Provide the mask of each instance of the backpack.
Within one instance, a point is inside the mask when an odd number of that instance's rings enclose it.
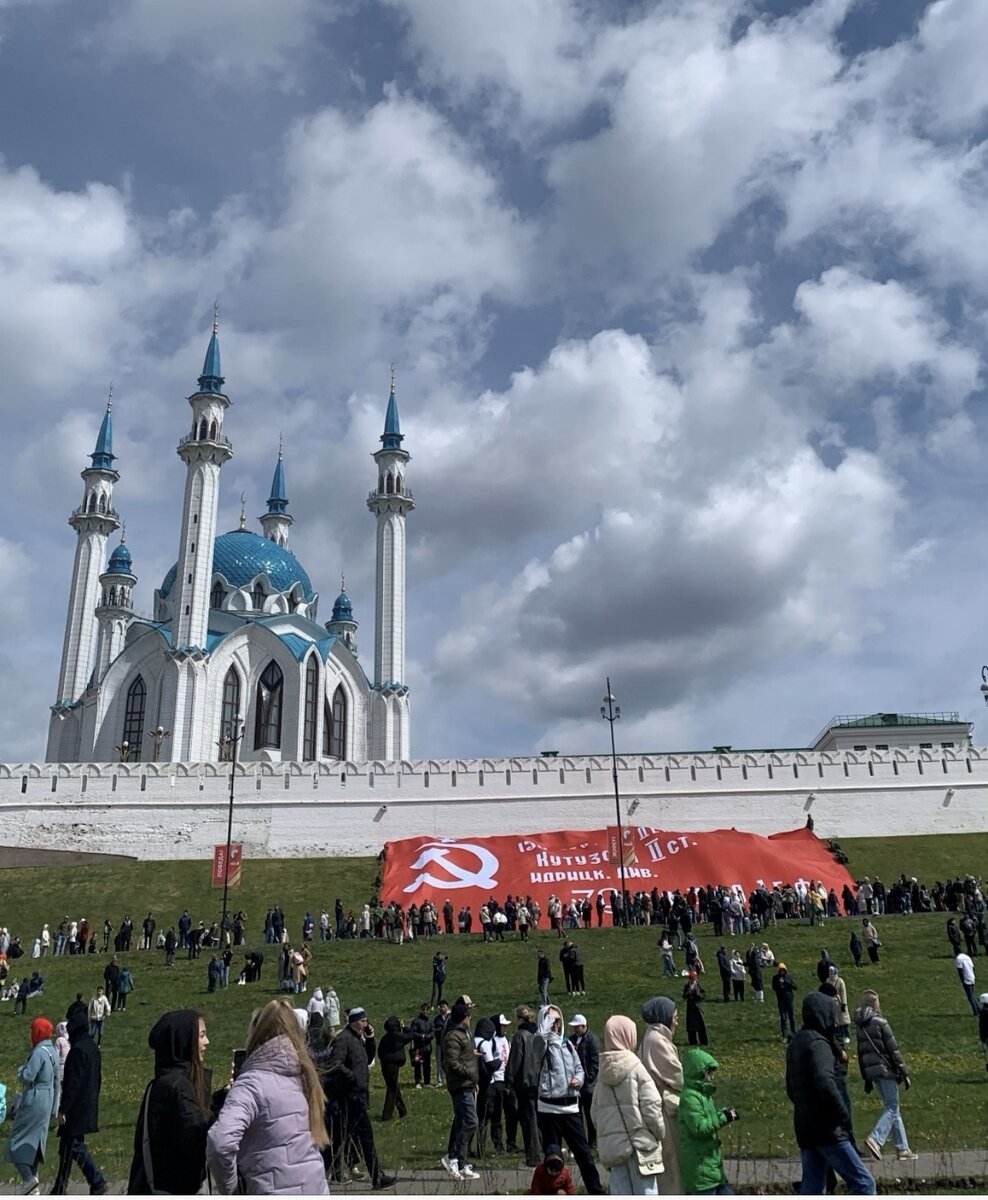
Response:
[[[539,1079],[541,1074],[542,1060],[544,1056],[546,1047],[544,1039],[537,1034],[530,1034],[526,1032],[522,1065],[518,1086],[523,1093],[533,1096],[537,1094]]]

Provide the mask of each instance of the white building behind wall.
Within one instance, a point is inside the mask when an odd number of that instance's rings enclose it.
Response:
[[[192,411],[190,431],[179,441],[177,453],[187,469],[175,564],[155,591],[153,619],[135,615],[131,600],[136,578],[131,549],[121,541],[103,568],[107,540],[122,524],[113,504],[113,489],[120,479],[112,446],[112,419],[109,403],[84,480],[84,499],[68,520],[77,538],[57,695],[50,721],[46,759],[59,763],[124,761],[133,764],[164,757],[180,762],[213,762],[230,756],[230,738],[241,733],[237,756],[244,761],[328,761],[375,758],[399,760],[410,756],[410,710],[405,675],[405,517],[415,507],[405,479],[409,455],[403,448],[393,378],[368,506],[377,521],[377,554],[374,674],[369,680],[358,657],[356,620],[344,586],[325,625],[317,623],[318,598],[307,573],[288,546],[292,524],[281,449],[259,533],[247,529],[243,513],[237,530],[217,532],[221,468],[234,454],[224,428],[230,405],[221,371],[215,321],[196,391],[187,399]]]

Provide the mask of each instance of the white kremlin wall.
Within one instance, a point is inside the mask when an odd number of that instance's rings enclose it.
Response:
[[[417,835],[458,838],[559,829],[591,829],[613,824],[615,809],[610,757],[537,757],[503,759],[352,763],[246,763],[236,768],[233,840],[243,842],[247,858],[377,854],[386,841]],[[728,827],[768,834],[804,825],[809,812],[820,837],[958,833],[985,829],[988,812],[988,747],[927,750],[905,745],[885,751],[786,751],[627,756],[617,758],[623,822],[673,831]],[[0,764],[0,843],[10,846],[107,852],[147,859],[207,858],[226,837],[230,765],[226,763]]]

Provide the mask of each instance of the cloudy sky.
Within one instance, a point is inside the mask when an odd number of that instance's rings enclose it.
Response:
[[[0,398],[7,484],[0,537],[0,760],[38,758],[55,692],[74,536],[66,524],[112,379],[119,485],[142,612],[176,555],[184,468],[175,456],[217,297],[235,457],[223,471],[220,527],[235,528],[242,489],[260,514],[283,432],[296,550],[321,594],[324,621],[344,570],[372,670],[374,524],[365,507],[393,360],[417,509],[409,520],[409,660],[415,757],[602,749],[607,733],[597,711],[608,672],[625,713],[617,734],[627,750],[805,745],[834,713],[955,709],[979,718],[988,469],[982,359],[988,321],[987,4],[982,0],[629,0],[620,4],[557,0],[208,0],[0,0]]]

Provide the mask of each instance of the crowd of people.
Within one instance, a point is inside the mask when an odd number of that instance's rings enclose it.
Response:
[[[791,915],[785,889],[759,889],[746,899],[724,888],[598,899],[589,911],[552,896],[546,911],[566,995],[574,1001],[587,995],[586,969],[573,930],[625,918],[659,925],[658,952],[671,995],[655,995],[640,1007],[641,1028],[627,1014],[613,1014],[596,1034],[583,1012],[566,1015],[555,996],[554,962],[544,941],[535,954],[539,1008],[522,1004],[479,1017],[468,994],[446,999],[448,952],[438,948],[431,960],[431,995],[409,1022],[388,1015],[379,1039],[364,1007],[345,1007],[331,983],[307,993],[313,942],[365,936],[393,942],[461,933],[464,923],[452,905],[364,906],[362,912],[305,913],[294,946],[280,905],[265,913],[263,937],[277,963],[275,985],[291,994],[256,1010],[226,1083],[214,1090],[206,1063],[206,1019],[191,1009],[164,1015],[149,1033],[156,1068],[136,1115],[131,1191],[196,1192],[209,1174],[219,1193],[326,1192],[332,1183],[367,1175],[378,1190],[394,1184],[377,1157],[371,1107],[371,1069],[377,1065],[384,1088],[380,1121],[400,1120],[408,1114],[402,1075],[410,1063],[414,1089],[444,1088],[450,1099],[450,1130],[441,1165],[456,1182],[479,1178],[474,1162],[492,1152],[518,1153],[532,1170],[531,1192],[559,1195],[575,1188],[565,1153],[589,1194],[729,1194],[718,1135],[740,1115],[715,1101],[718,1062],[709,1049],[704,983],[716,969],[724,1004],[776,1002],[805,1194],[821,1194],[839,1176],[853,1194],[875,1191],[867,1160],[880,1161],[890,1139],[897,1160],[913,1160],[899,1103],[910,1074],[874,987],[865,988],[852,1010],[842,969],[822,950],[797,1023],[798,981],[764,939],[764,931],[799,914],[814,924],[831,916],[828,896],[808,885]],[[57,1028],[44,1016],[29,1022],[30,1052],[20,1069],[5,1157],[20,1173],[24,1195],[35,1191],[53,1117],[60,1142],[53,1192],[64,1192],[74,1163],[96,1195],[107,1187],[85,1138],[97,1130],[104,1027],[135,989],[133,970],[121,957],[131,947],[132,925],[126,918],[117,931],[105,922],[103,980],[87,1002],[79,992]],[[930,891],[931,907],[947,912],[947,941],[988,1060],[988,994],[976,994],[975,962],[984,943],[985,904],[978,883],[968,876]],[[228,985],[234,945],[247,946],[247,918],[241,911],[227,927],[194,921],[186,910],[174,925],[160,930],[150,912],[140,925],[138,951],[162,950],[168,966],[181,950],[192,960],[209,948],[208,991]],[[874,917],[922,910],[925,888],[916,897],[866,878],[843,906],[853,920],[847,949],[856,968],[881,963],[882,942]],[[484,941],[526,940],[543,915],[528,897],[482,905],[478,930]],[[879,1101],[882,1110],[864,1139],[855,1136],[848,1076],[855,1056],[864,1091]],[[94,953],[88,925],[65,918],[48,944],[58,957]],[[707,966],[700,957],[694,926],[706,922],[718,936],[747,936],[747,948],[721,944]],[[246,949],[239,983],[259,983],[265,953]],[[688,1046],[681,1057],[674,1040],[682,1009]]]
[[[379,1040],[363,1006],[342,1010],[334,989],[316,989],[304,1010],[287,998],[273,999],[254,1012],[226,1080],[216,1089],[207,1062],[207,1020],[193,1009],[166,1013],[153,1025],[148,1040],[155,1066],[136,1115],[129,1192],[194,1194],[207,1179],[219,1194],[328,1194],[331,1182],[368,1175],[377,1190],[394,1185],[377,1158],[371,1114],[370,1068],[378,1062],[385,1091],[382,1121],[406,1116],[400,1077],[410,1052],[416,1088],[442,1086],[450,1097],[451,1121],[442,1167],[459,1183],[480,1177],[470,1159],[489,1150],[524,1153],[534,1194],[572,1193],[575,1186],[562,1151],[565,1146],[588,1194],[733,1194],[725,1170],[719,1133],[742,1115],[716,1098],[718,1061],[704,1046],[691,1045],[681,1056],[675,1041],[680,1005],[671,997],[657,994],[641,1004],[639,1020],[617,1013],[605,1021],[599,1039],[584,1016],[551,1003],[478,1018],[469,994],[422,1008],[407,1028],[397,1016],[388,1017]],[[900,1090],[911,1086],[908,1066],[875,989],[865,989],[848,1022],[847,1004],[828,977],[803,998],[800,1027],[787,1047],[785,1078],[802,1165],[802,1194],[825,1194],[839,1176],[851,1194],[874,1194],[875,1184],[866,1162],[881,1160],[890,1140],[897,1161],[914,1160],[900,1107]],[[77,996],[56,1030],[44,1016],[32,1020],[4,1157],[22,1176],[22,1194],[35,1194],[53,1118],[59,1143],[53,1194],[63,1194],[75,1163],[95,1195],[108,1186],[85,1139],[98,1130],[102,1058],[86,1004]],[[854,1130],[848,1068],[854,1055],[865,1095],[874,1093],[882,1109],[867,1135],[859,1141]],[[982,1025],[988,1024],[988,994],[982,996]]]

